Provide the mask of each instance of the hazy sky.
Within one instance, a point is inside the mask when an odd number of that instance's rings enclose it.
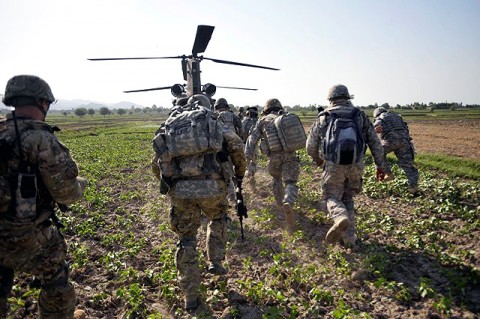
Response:
[[[480,103],[480,0],[474,0],[268,0],[219,1],[101,0],[0,0],[0,92],[3,93],[8,79],[17,74],[35,74],[48,81],[57,99],[85,99],[107,103],[127,101],[147,106],[170,106],[172,97],[169,90],[126,94],[121,91],[184,84],[179,60],[158,60],[90,62],[86,58],[119,57],[174,56],[191,53],[197,25],[202,24],[216,26],[204,57],[275,67],[282,70],[273,71],[220,64],[205,60],[201,63],[202,83],[213,83],[219,86],[233,86],[255,88],[259,91],[246,91],[218,89],[215,98],[224,97],[236,106],[262,104],[269,98],[276,97],[285,105],[326,104],[327,89],[338,82],[347,85],[356,105],[381,104],[387,102],[391,105],[419,102],[447,102]]]

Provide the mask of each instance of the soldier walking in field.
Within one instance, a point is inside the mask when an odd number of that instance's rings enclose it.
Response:
[[[286,113],[282,105],[279,100],[274,98],[267,101],[261,115],[256,124],[253,128],[245,146],[245,155],[248,162],[254,161],[257,143],[262,138],[266,146],[265,152],[268,158],[268,171],[273,179],[273,193],[277,206],[284,214],[289,231],[293,231],[295,227],[295,219],[293,206],[298,197],[298,190],[297,183],[300,172],[300,166],[295,151],[284,151],[281,146],[278,148],[274,148],[274,142],[269,137],[271,132],[276,130],[274,124],[275,119],[281,115]]]
[[[238,116],[233,113],[230,109],[230,107],[226,99],[220,98],[215,101],[214,108],[215,112],[220,123],[223,123],[223,128],[224,132],[228,130],[232,131],[236,134],[241,138],[243,134],[241,121]],[[228,199],[230,203],[236,203],[235,187],[233,179],[227,184],[228,190]]]
[[[17,75],[10,79],[7,84],[3,101],[5,105],[14,107],[14,111],[0,122],[0,312],[0,317],[7,317],[8,309],[7,298],[12,288],[15,272],[24,272],[34,276],[40,280],[41,289],[38,302],[39,318],[46,319],[70,319],[74,317],[76,297],[74,288],[69,279],[69,270],[66,261],[67,247],[64,237],[60,234],[54,210],[55,204],[68,205],[80,199],[87,184],[86,180],[78,176],[78,169],[68,150],[57,138],[54,134],[55,129],[44,122],[51,103],[55,100],[49,85],[39,77],[31,75]],[[75,318],[83,318],[86,314],[81,310],[76,310]]]
[[[207,249],[208,272],[217,275],[223,275],[228,272],[222,263],[225,259],[227,238],[227,184],[235,176],[237,190],[241,192],[243,178],[245,171],[245,159],[242,140],[231,130],[224,131],[222,125],[213,114],[209,100],[206,96],[198,94],[190,98],[186,106],[175,111],[158,130],[153,145],[156,154],[153,163],[154,174],[161,180],[161,193],[168,195],[171,201],[170,224],[179,239],[176,259],[179,285],[184,294],[186,310],[194,310],[199,306],[200,286],[201,278],[197,248],[197,235],[202,213],[208,218],[206,245]],[[234,167],[234,176],[233,175],[229,157]]]
[[[414,159],[415,153],[414,148],[407,124],[400,115],[392,111],[388,111],[383,107],[379,107],[374,110],[374,124],[375,130],[380,136],[381,142],[384,148],[386,168],[385,180],[391,180],[394,178],[389,164],[386,159],[386,155],[393,151],[398,160],[398,164],[406,174],[408,181],[410,191],[414,196],[418,196],[418,185],[419,173],[414,164]]]
[[[242,130],[243,132],[242,139],[245,144],[253,128],[256,124],[258,119],[258,107],[247,107],[244,119],[242,121]],[[257,151],[255,151],[254,159],[247,162],[247,167],[246,178],[250,178],[250,182],[253,188],[256,186],[254,176],[256,172],[256,165]]]
[[[362,187],[362,179],[364,168],[364,156],[367,144],[370,149],[377,167],[376,172],[378,181],[384,178],[384,161],[383,148],[375,132],[373,125],[364,112],[350,102],[351,97],[346,86],[342,85],[335,85],[330,90],[327,97],[331,105],[319,114],[310,129],[307,141],[307,152],[318,166],[323,166],[322,183],[323,198],[327,205],[328,212],[334,223],[327,233],[325,241],[329,244],[334,244],[342,240],[345,245],[354,247],[357,239],[355,227],[354,195],[360,192]]]

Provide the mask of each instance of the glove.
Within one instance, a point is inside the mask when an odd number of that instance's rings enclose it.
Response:
[[[324,161],[324,160],[319,158],[316,162],[317,166],[321,167],[322,165],[323,167]]]
[[[376,170],[376,180],[381,182],[384,181],[385,177],[385,172],[383,168],[381,168],[377,167]]]
[[[85,178],[81,177],[77,177],[77,182],[79,186],[82,190],[82,191],[85,190],[85,189],[87,185],[87,180]]]

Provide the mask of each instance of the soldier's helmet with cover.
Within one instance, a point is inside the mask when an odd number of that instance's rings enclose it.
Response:
[[[275,98],[274,98],[267,100],[267,102],[266,102],[263,110],[262,113],[265,114],[272,110],[282,110],[283,108],[283,107],[279,100]]]
[[[226,99],[224,98],[220,98],[215,102],[214,107],[215,110],[224,108],[229,109],[229,105]]]
[[[16,75],[10,79],[7,83],[4,96],[2,102],[7,106],[15,106],[15,98],[24,97],[32,98],[36,100],[42,99],[47,101],[49,103],[53,103],[55,99],[48,83],[39,77],[32,75]]]
[[[387,112],[387,110],[383,107],[378,107],[374,110],[373,114],[374,118],[376,118],[381,114],[385,112]]]
[[[336,84],[338,85],[335,85],[331,88],[330,89],[328,93],[328,100],[331,101],[339,99],[352,99],[352,97],[349,93],[348,88],[344,85],[340,84]]]
[[[202,94],[195,94],[188,99],[188,105],[200,105],[207,108],[211,109],[211,104],[210,99],[206,96]]]

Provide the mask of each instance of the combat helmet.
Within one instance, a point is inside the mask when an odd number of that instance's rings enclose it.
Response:
[[[275,98],[274,98],[267,100],[267,102],[266,102],[263,110],[262,113],[265,114],[269,113],[272,110],[279,110],[283,109],[283,107],[279,100]]]
[[[342,99],[350,99],[353,97],[349,94],[348,89],[345,85],[340,84],[336,84],[338,85],[335,85],[331,88],[330,89],[328,93],[328,100],[333,101],[331,100]]]
[[[385,112],[387,112],[387,110],[383,107],[378,107],[374,110],[373,114],[374,118],[378,117],[381,114]]]
[[[25,97],[32,98],[38,101],[40,99],[46,100],[49,103],[53,103],[55,99],[48,83],[39,77],[32,75],[16,75],[10,79],[7,83],[4,96],[2,102],[7,106],[15,106],[15,98],[20,97]]]
[[[206,96],[202,94],[195,94],[188,99],[188,105],[200,105],[208,108],[212,108],[211,107],[210,99]]]
[[[214,107],[215,111],[216,110],[220,108],[224,108],[229,109],[229,105],[226,99],[224,98],[220,98],[215,102]]]

